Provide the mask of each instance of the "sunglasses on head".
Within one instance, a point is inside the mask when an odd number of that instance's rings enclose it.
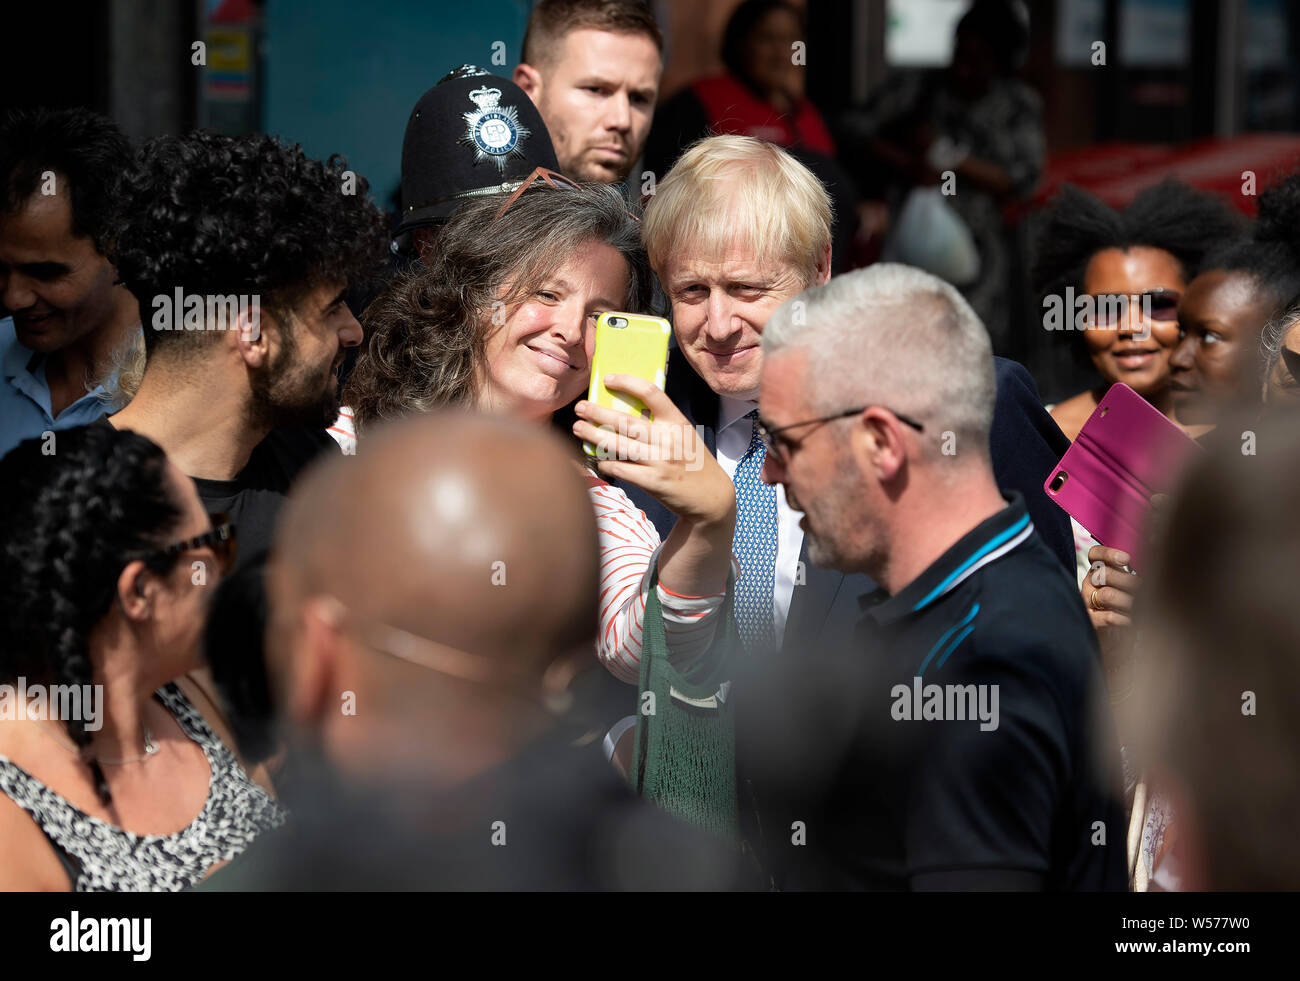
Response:
[[[494,215],[494,221],[502,218],[527,190],[540,183],[556,189],[564,188],[582,191],[582,185],[562,174],[551,169],[539,166],[523,179]],[[629,211],[624,212],[632,220],[639,223],[640,219]]]
[[[1095,309],[1094,324],[1098,327],[1109,327],[1128,318],[1128,303],[1136,301],[1141,317],[1157,322],[1176,322],[1180,294],[1174,290],[1158,289],[1145,291],[1139,294],[1093,294]]]

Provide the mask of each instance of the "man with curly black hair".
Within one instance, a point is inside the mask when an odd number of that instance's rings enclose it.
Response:
[[[349,288],[367,279],[383,263],[387,239],[381,213],[367,195],[368,185],[337,156],[321,163],[265,134],[236,137],[200,131],[149,142],[123,188],[123,217],[112,252],[121,280],[139,302],[144,325],[145,367],[135,398],[109,422],[151,437],[196,484],[208,509],[228,512],[240,528],[242,558],[268,546],[276,512],[296,473],[323,448],[335,448],[325,431],[339,411],[336,370],[346,348],[360,344],[363,331],[344,300]]]
[[[105,389],[100,386],[115,360],[118,349],[134,337],[140,321],[136,298],[116,284],[117,275],[104,253],[111,232],[118,185],[132,158],[129,143],[111,120],[84,109],[59,110],[14,110],[0,120],[0,309],[12,316],[0,321],[0,455],[24,439],[90,422],[103,414]]]

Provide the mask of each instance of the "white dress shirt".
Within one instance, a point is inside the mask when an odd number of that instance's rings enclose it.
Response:
[[[773,599],[775,641],[781,644],[793,594],[803,536],[799,523],[802,513],[793,509],[787,504],[783,486],[776,485],[778,540]],[[752,421],[744,417],[758,407],[757,403],[720,396],[719,417],[717,421],[716,459],[733,481],[735,470],[747,451],[753,436]]]

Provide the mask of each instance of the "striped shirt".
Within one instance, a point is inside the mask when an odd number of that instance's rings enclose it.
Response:
[[[356,438],[352,411],[350,407],[345,407],[340,408],[340,413],[334,424],[328,430],[329,434],[338,443],[343,454],[348,455],[355,455],[357,436]]]
[[[588,485],[598,528],[600,559],[599,586],[599,633],[596,645],[597,658],[616,678],[635,685],[638,681],[642,648],[643,623],[651,575],[656,568],[662,542],[652,522],[633,504],[624,491],[590,474]],[[691,596],[674,593],[660,584],[656,587],[661,605],[670,664],[679,667],[705,654],[712,643],[717,616],[726,592],[703,596]],[[345,406],[329,431],[346,455],[356,454],[356,437],[351,409]],[[739,575],[739,566],[732,556],[732,579]]]

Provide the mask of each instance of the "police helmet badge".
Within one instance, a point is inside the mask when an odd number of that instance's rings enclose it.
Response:
[[[524,156],[520,145],[532,132],[520,122],[516,107],[498,105],[502,94],[500,89],[483,87],[469,92],[469,98],[478,106],[478,110],[462,113],[467,125],[467,132],[460,142],[474,147],[476,164],[492,158],[500,170],[503,174],[509,158]]]

